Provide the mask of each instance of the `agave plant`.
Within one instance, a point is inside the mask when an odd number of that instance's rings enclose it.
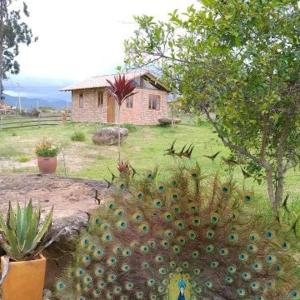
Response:
[[[121,106],[125,100],[131,96],[132,96],[137,93],[135,91],[134,93],[135,85],[134,80],[128,80],[125,75],[124,75],[119,74],[119,75],[114,77],[114,82],[107,80],[110,86],[108,88],[109,93],[111,94],[117,103],[118,107],[118,113],[117,117],[118,127],[118,159],[119,163],[121,162],[120,151],[120,145],[121,141],[120,136],[120,116]]]
[[[38,255],[43,250],[53,242],[53,239],[47,241],[47,234],[52,226],[53,206],[43,223],[41,221],[41,210],[39,206],[36,210],[33,207],[31,199],[30,202],[22,208],[18,202],[15,211],[10,202],[6,220],[6,222],[1,214],[0,217],[0,232],[2,236],[1,246],[5,250],[8,257],[16,261],[24,260],[32,258]]]

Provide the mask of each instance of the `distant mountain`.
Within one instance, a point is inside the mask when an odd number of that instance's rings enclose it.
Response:
[[[69,107],[71,103],[71,97],[70,93],[60,91],[61,88],[73,82],[65,80],[58,80],[39,78],[26,78],[18,76],[10,80],[4,82],[4,86],[5,90],[4,93],[6,98],[6,102],[10,105],[17,106],[19,95],[21,100],[21,108],[31,109],[39,106],[56,108],[57,109],[62,108]]]

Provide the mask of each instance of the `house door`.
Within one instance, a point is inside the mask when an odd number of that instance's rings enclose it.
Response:
[[[115,101],[113,97],[112,96],[108,96],[107,111],[107,122],[110,123],[115,123]]]

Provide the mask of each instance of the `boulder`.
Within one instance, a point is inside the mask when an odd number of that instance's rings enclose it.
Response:
[[[114,145],[118,144],[118,130],[120,130],[116,127],[107,127],[101,129],[94,134],[92,138],[94,144],[99,145]],[[126,128],[120,128],[121,143],[128,135],[128,129]]]
[[[159,124],[162,126],[170,126],[172,123],[172,118],[167,117],[163,117],[163,118],[158,119]],[[174,124],[177,124],[181,122],[181,120],[177,118],[174,118],[173,120]]]

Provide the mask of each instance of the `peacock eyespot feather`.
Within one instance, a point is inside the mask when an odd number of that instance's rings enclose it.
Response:
[[[158,255],[155,257],[155,261],[158,263],[162,263],[164,261],[164,257],[162,255]]]
[[[224,280],[226,284],[230,284],[229,285],[233,283],[234,281],[234,279],[230,276],[225,276]]]
[[[113,292],[115,295],[119,295],[121,293],[122,289],[120,286],[115,286],[113,290]]]
[[[117,222],[117,225],[118,229],[123,230],[125,230],[126,229],[128,224],[127,223],[125,220],[121,220]]]
[[[169,284],[169,280],[165,278],[165,279],[162,280],[162,284],[166,286]]]
[[[213,261],[210,263],[210,267],[213,268],[218,268],[219,266],[219,262],[217,261]]]
[[[156,282],[155,279],[151,278],[152,279],[148,279],[147,284],[149,287],[150,287],[154,286]]]
[[[90,243],[90,240],[87,238],[83,238],[80,242],[81,246],[84,247],[88,247]]]
[[[176,270],[177,273],[182,273],[183,271],[182,267],[177,267]]]
[[[119,208],[120,209],[116,209],[114,212],[114,215],[118,217],[123,217],[125,215],[125,211],[123,209]]]
[[[199,217],[196,217],[192,218],[192,225],[196,226],[200,226],[201,225],[201,221]]]
[[[139,227],[140,234],[141,233],[145,234],[148,233],[150,229],[148,224],[146,223],[142,223]]]
[[[174,254],[178,254],[182,251],[181,250],[180,246],[176,245],[175,245],[172,247]]]
[[[206,280],[205,285],[208,289],[212,289],[213,287],[213,283],[211,281],[207,281]]]
[[[195,290],[197,294],[201,294],[202,292],[202,288],[201,287],[197,287]]]
[[[117,245],[113,247],[113,253],[117,255],[122,253],[122,247],[119,245]]]
[[[134,288],[134,284],[131,282],[126,282],[125,285],[125,289],[130,291]]]
[[[171,183],[171,184],[173,187],[177,187],[177,181],[176,180],[172,180]]]
[[[111,233],[105,233],[102,237],[102,241],[107,242],[111,242],[113,239],[113,237]]]
[[[157,295],[153,294],[150,294],[150,300],[158,300],[159,299]]]
[[[158,188],[158,190],[161,194],[162,193],[165,191],[165,186],[164,185],[160,185]]]
[[[161,208],[162,206],[162,201],[158,199],[153,201],[153,206],[157,208]]]
[[[247,247],[247,251],[250,253],[256,253],[258,250],[257,246],[253,244],[248,244]]]
[[[196,282],[192,280],[193,281],[190,281],[191,286],[193,289],[197,287],[198,286]]]
[[[126,295],[121,295],[120,298],[120,300],[129,300],[129,297]]]
[[[91,244],[88,248],[90,252],[92,252],[96,250],[97,247],[94,243],[92,246]]]
[[[174,238],[174,232],[172,230],[168,229],[169,230],[165,230],[164,235],[166,238],[170,239]]]
[[[119,186],[120,190],[123,191],[126,189],[126,184],[124,183],[120,183]]]
[[[168,274],[167,273],[167,269],[162,267],[163,268],[159,268],[159,274],[164,275]]]
[[[290,248],[290,244],[288,242],[284,242],[281,244],[281,248],[284,250],[289,250]]]
[[[85,274],[85,270],[84,269],[79,267],[79,269],[78,267],[75,271],[75,276],[78,277],[83,277]]]
[[[194,240],[196,239],[197,235],[195,231],[191,230],[189,232],[188,230],[188,235],[189,239]]]
[[[250,273],[248,272],[243,272],[241,276],[244,281],[249,281],[252,277]]]
[[[178,194],[173,194],[172,197],[173,200],[176,201],[177,201],[179,197]]]
[[[201,274],[201,270],[199,268],[195,268],[194,270],[193,268],[193,274],[197,276]]]
[[[246,294],[246,290],[243,288],[238,288],[237,291],[237,295],[240,297],[244,297]]]
[[[117,259],[114,257],[112,256],[108,258],[106,262],[108,264],[106,265],[112,266],[117,264]]]
[[[196,259],[197,258],[199,257],[199,251],[198,250],[194,250],[192,253],[192,258]]]
[[[104,223],[100,225],[100,229],[103,231],[107,231],[110,227],[110,224],[106,223]]]
[[[272,239],[274,236],[274,232],[272,231],[266,231],[264,234],[265,237],[269,239]]]
[[[244,197],[244,201],[247,203],[251,201],[252,199],[253,198],[249,195],[245,195]]]
[[[104,274],[105,270],[104,270],[103,266],[99,265],[96,265],[94,269],[94,273],[96,277],[98,277]]]
[[[143,219],[143,215],[140,213],[135,213],[132,218],[135,222],[141,222]]]
[[[256,281],[254,281],[250,283],[250,288],[254,291],[258,291],[260,288],[260,283]]]
[[[100,289],[104,289],[106,286],[106,282],[103,280],[98,280],[97,283],[97,287]]]
[[[275,281],[274,280],[270,280],[266,282],[266,288],[271,290],[275,288]]]
[[[293,290],[289,292],[289,297],[292,299],[299,299],[300,295],[300,294],[297,290]]]
[[[170,243],[166,240],[162,240],[160,244],[161,244],[161,245],[164,249],[168,249],[170,247]]]
[[[187,269],[189,266],[189,262],[185,261],[182,263],[182,267],[185,269]]]
[[[93,296],[96,298],[101,294],[101,290],[97,288],[93,290]]]
[[[219,222],[219,218],[220,218],[218,214],[212,214],[210,219],[212,224],[217,224]]]
[[[87,276],[86,274],[83,278],[83,282],[86,284],[89,284],[93,282],[93,280],[92,276],[91,276],[87,274]]]
[[[96,217],[95,220],[95,224],[97,225],[101,225],[102,221],[100,217]]]
[[[232,265],[228,267],[227,270],[230,274],[235,274],[237,270],[236,266]]]
[[[239,238],[238,235],[239,234],[233,233],[228,236],[228,241],[234,243],[232,242],[237,242]]]
[[[144,198],[144,194],[141,192],[140,191],[137,195],[138,200],[143,200]]]
[[[181,245],[185,245],[186,241],[186,239],[182,236],[180,236],[176,238],[176,241]]]
[[[282,272],[283,269],[282,269],[281,265],[276,265],[275,267],[275,271],[278,272]]]
[[[148,269],[150,266],[151,265],[147,262],[146,261],[142,262],[142,268],[144,269]]]
[[[229,254],[229,250],[226,248],[222,248],[219,250],[219,254],[222,256],[227,256]]]
[[[255,300],[264,300],[266,299],[262,296],[255,296]]]
[[[61,291],[65,289],[66,287],[65,283],[62,281],[58,281],[56,285],[56,289],[59,291]]]
[[[277,260],[275,256],[273,255],[267,255],[265,258],[266,262],[269,264],[274,264]]]
[[[150,240],[146,243],[153,249],[156,249],[157,245],[155,240]]]
[[[107,281],[110,282],[114,282],[117,278],[116,274],[112,273],[111,273],[107,275]]]
[[[90,255],[84,255],[81,260],[84,265],[87,266],[91,263],[91,259],[92,260]]]
[[[173,217],[171,213],[168,212],[164,213],[163,217],[164,215],[164,220],[168,222],[172,221],[173,219]]]
[[[211,239],[210,240],[214,238],[215,233],[214,230],[210,229],[208,230],[207,231],[206,235],[207,239]]]
[[[253,270],[257,272],[261,272],[263,268],[261,263],[259,262],[254,262],[251,266]]]
[[[223,186],[222,190],[224,193],[228,193],[229,191],[229,187],[225,186]]]
[[[259,239],[259,235],[256,233],[251,233],[249,236],[249,240],[252,241],[258,241]]]
[[[215,249],[213,245],[208,245],[206,248],[206,252],[208,253],[212,253],[214,250]]]
[[[122,271],[127,272],[130,270],[130,266],[127,264],[123,264],[121,267]]]
[[[146,245],[142,245],[140,248],[141,253],[145,254],[149,252],[149,247]]]
[[[171,261],[169,264],[171,268],[174,268],[172,269],[176,268],[177,265],[175,261]]]
[[[179,206],[176,205],[172,207],[174,213],[176,214],[180,214],[181,212],[181,210]]]
[[[247,253],[242,252],[242,253],[239,254],[239,260],[242,261],[247,261],[249,257]]]
[[[112,210],[115,209],[115,203],[114,202],[110,202],[109,204],[108,202],[108,208]]]

